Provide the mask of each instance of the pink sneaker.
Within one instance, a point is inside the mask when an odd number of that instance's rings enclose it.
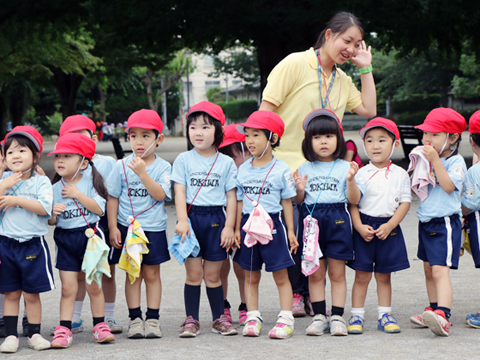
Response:
[[[302,295],[298,293],[294,293],[293,295],[292,312],[293,316],[296,317],[305,317],[306,315],[304,300],[303,296]]]
[[[110,327],[105,323],[107,322],[101,322],[103,323],[98,323],[93,329],[93,334],[94,342],[99,343],[105,343],[115,341],[115,337],[111,332]]]
[[[410,320],[412,323],[422,327],[428,327],[423,320],[423,314],[421,315],[414,315],[410,317]],[[424,309],[424,312],[429,311],[433,311],[433,308],[429,306]]]
[[[429,328],[434,334],[441,336],[449,336],[449,329],[452,325],[450,321],[447,320],[444,311],[438,309],[434,311],[429,310],[425,311],[422,315],[423,321]]]
[[[247,319],[247,310],[240,310],[239,313],[239,322],[240,326],[244,326]]]
[[[65,348],[69,347],[72,343],[72,334],[71,330],[65,327],[61,326],[57,326],[55,329],[53,341],[51,343],[51,347],[54,348]]]
[[[227,318],[230,323],[232,323],[232,318],[230,308],[224,308],[224,314]]]

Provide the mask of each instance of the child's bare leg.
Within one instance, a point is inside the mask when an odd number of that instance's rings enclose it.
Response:
[[[428,297],[430,303],[437,303],[437,290],[435,282],[433,278],[432,269],[428,262],[424,262],[424,269],[426,284],[426,286]]]
[[[309,276],[309,290],[310,296],[312,303],[314,302],[325,301],[325,285],[326,265],[325,260],[320,260],[320,266],[314,273]]]
[[[95,318],[103,318],[105,311],[105,304],[104,297],[102,289],[99,288],[97,283],[93,281],[90,285],[86,284],[86,290],[88,293],[90,298],[92,315]]]
[[[375,273],[375,277],[377,285],[377,289],[378,303],[380,307],[391,307],[391,295],[392,291],[391,286],[391,273]]]
[[[75,300],[78,290],[78,272],[60,270],[60,277],[62,284],[62,292],[60,306],[60,321],[71,321],[73,316]]]
[[[432,269],[432,275],[435,282],[438,306],[448,308],[450,309],[453,301],[453,291],[449,276],[449,272],[450,268],[446,266],[435,265],[431,267]]]
[[[147,307],[153,309],[159,309],[161,300],[162,290],[160,275],[160,264],[156,265],[142,265],[142,273],[144,281],[145,281],[146,289]]]
[[[245,290],[246,302],[248,311],[258,310],[259,295],[258,292],[259,284],[261,277],[261,271],[251,271],[245,270]]]
[[[354,284],[352,290],[352,308],[364,308],[365,301],[368,287],[369,283],[372,277],[372,272],[367,272],[356,270],[355,273],[355,279]]]
[[[78,289],[75,301],[84,301],[85,296],[86,294],[85,277],[83,272],[79,272],[78,275]]]
[[[246,303],[245,296],[245,285],[244,287],[245,281],[245,271],[241,268],[239,264],[233,261],[233,265],[234,271],[238,281],[240,297],[242,303]]]
[[[105,301],[105,303],[115,303],[116,299],[116,290],[115,269],[115,265],[110,265],[111,278],[110,278],[106,276],[102,276],[102,287],[104,295]]]
[[[24,291],[23,293],[27,315],[28,320],[29,324],[41,324],[41,318],[42,310],[40,298],[39,294],[25,293]]]
[[[224,295],[221,278],[220,277],[221,270],[224,263],[224,261],[212,261],[204,260],[203,268],[204,270],[204,280],[206,285],[207,295],[210,305],[212,313],[212,320],[214,321],[224,314]]]
[[[203,265],[203,261],[201,257],[195,258],[187,258],[185,262],[186,278],[184,289],[184,302],[185,306],[186,316],[192,316],[195,320],[199,320],[199,313],[201,290],[201,285],[203,278],[204,274]]]
[[[141,292],[141,286],[143,278],[142,276],[143,272],[140,272],[140,276],[137,278],[133,284],[131,284],[129,279],[128,274],[126,274],[125,287],[125,294],[128,308],[131,309],[140,308]]]
[[[346,295],[346,290],[345,265],[345,261],[328,258],[328,273],[331,284],[332,302],[332,306],[343,308],[345,307]]]
[[[19,312],[19,304],[22,292],[21,290],[16,290],[18,291],[9,292],[5,292],[4,311],[4,316],[18,316]]]
[[[230,259],[228,258],[222,262],[222,265],[220,273],[221,282],[223,289],[224,299],[226,300],[227,299],[228,287],[228,277],[230,270],[231,266],[230,265]]]
[[[281,310],[287,311],[291,311],[292,307],[293,298],[293,294],[291,284],[288,277],[288,272],[286,268],[273,272],[273,277],[277,286],[279,294]]]

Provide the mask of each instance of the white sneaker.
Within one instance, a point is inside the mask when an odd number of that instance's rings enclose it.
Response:
[[[31,338],[28,338],[28,347],[38,351],[48,349],[51,347],[51,343],[47,340],[42,337],[39,333],[35,333]]]
[[[330,318],[330,334],[333,336],[344,336],[348,335],[348,332],[345,319],[341,316],[337,315],[332,315]]]
[[[13,335],[9,335],[4,341],[0,347],[0,352],[5,353],[14,353],[16,352],[18,348],[19,342],[18,338]]]
[[[328,331],[329,329],[329,324],[328,320],[325,315],[319,314],[314,316],[311,323],[307,328],[306,331],[306,335],[314,336],[318,336],[322,335]]]

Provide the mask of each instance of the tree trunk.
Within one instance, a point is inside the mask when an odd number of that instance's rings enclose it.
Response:
[[[12,123],[12,127],[18,126],[23,124],[23,121],[26,115],[29,100],[30,90],[28,87],[23,84],[14,88],[11,94],[10,99],[10,111]]]
[[[74,74],[68,74],[64,73],[61,69],[57,68],[51,69],[54,74],[53,80],[54,84],[58,91],[61,101],[61,109],[63,118],[67,118],[65,117],[76,114],[76,100],[79,88],[84,78],[84,75]]]

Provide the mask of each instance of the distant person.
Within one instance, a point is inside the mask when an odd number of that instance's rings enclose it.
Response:
[[[276,153],[278,157],[287,163],[294,172],[305,160],[301,153],[301,143],[304,136],[301,123],[308,113],[316,109],[324,108],[333,111],[342,122],[345,110],[352,111],[362,116],[371,117],[376,116],[376,92],[371,63],[372,59],[371,46],[367,47],[363,40],[364,32],[361,22],[356,16],[347,12],[340,12],[333,17],[321,33],[314,47],[305,51],[291,54],[281,61],[270,73],[259,110],[273,111],[280,115],[285,123],[285,135]],[[308,279],[300,273],[301,251],[294,256],[295,266],[289,269],[289,275],[295,295],[293,309],[295,316],[305,316],[304,296],[308,301]],[[337,65],[341,65],[349,60],[359,67],[361,86],[361,92],[357,90],[350,76],[346,75]],[[300,233],[298,237],[302,248],[302,237]],[[295,205],[294,210],[298,219],[298,212]]]
[[[358,164],[359,168],[362,168],[364,165],[358,153],[358,149],[357,146],[354,141],[349,139],[350,140],[346,140],[346,144],[347,152],[345,156],[344,160],[349,162],[354,161]]]

